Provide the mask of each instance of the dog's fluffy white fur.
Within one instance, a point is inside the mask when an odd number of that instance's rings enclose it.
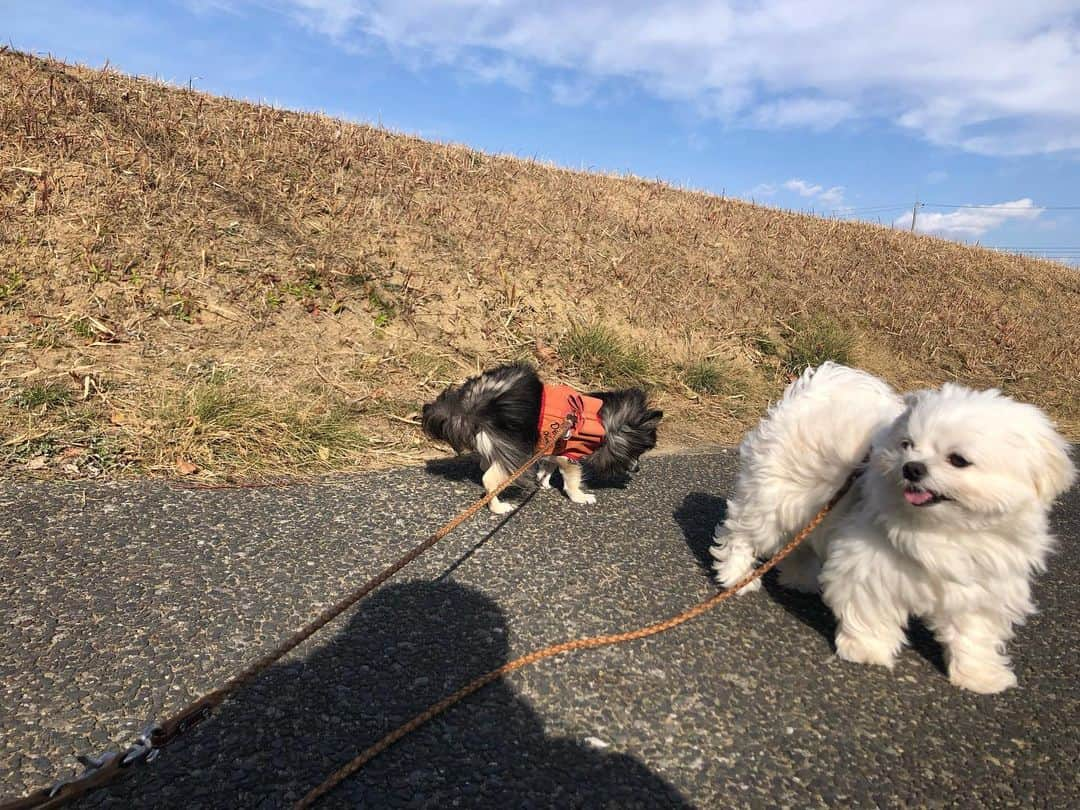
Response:
[[[719,582],[727,588],[749,573],[758,557],[769,557],[809,520],[865,459],[869,459],[855,485],[811,537],[779,566],[781,586],[807,591],[819,590],[838,621],[835,650],[842,659],[891,667],[905,640],[909,616],[921,616],[943,646],[951,682],[979,693],[997,693],[1017,683],[1004,649],[1014,630],[1035,610],[1030,589],[1033,575],[1043,570],[1054,540],[1048,529],[1048,514],[1053,501],[1073,484],[1076,474],[1066,443],[1042,411],[992,390],[976,391],[954,384],[901,397],[875,376],[828,362],[797,379],[742,444],[735,492],[711,549]]]

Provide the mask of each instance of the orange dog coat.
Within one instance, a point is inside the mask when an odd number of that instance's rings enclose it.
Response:
[[[599,412],[603,404],[602,399],[582,395],[569,386],[544,384],[542,392],[539,425],[542,443],[553,431],[560,429],[567,416],[573,416],[573,423],[566,431],[558,443],[552,455],[561,456],[577,462],[594,452],[603,441],[605,429]]]

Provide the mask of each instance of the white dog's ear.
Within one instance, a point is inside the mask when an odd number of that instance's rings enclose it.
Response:
[[[1058,497],[1070,488],[1076,479],[1077,471],[1069,455],[1069,447],[1065,440],[1050,427],[1047,432],[1037,437],[1038,448],[1042,457],[1042,462],[1034,467],[1032,473],[1035,490],[1040,500],[1049,507]]]

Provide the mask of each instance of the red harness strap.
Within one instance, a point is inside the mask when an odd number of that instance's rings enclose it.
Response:
[[[603,404],[602,399],[582,395],[569,386],[544,384],[542,393],[539,426],[541,438],[546,431],[559,429],[568,415],[574,416],[574,423],[557,445],[553,455],[565,457],[576,462],[594,452],[603,441],[605,429],[599,412]]]

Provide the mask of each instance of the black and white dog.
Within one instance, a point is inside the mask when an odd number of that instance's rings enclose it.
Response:
[[[582,490],[583,469],[591,477],[603,478],[637,471],[639,456],[656,445],[656,432],[664,412],[650,408],[645,391],[635,388],[582,395],[565,386],[544,385],[534,369],[524,364],[510,364],[491,369],[443,392],[434,402],[424,405],[422,415],[423,430],[429,437],[449,444],[457,453],[476,452],[484,469],[483,484],[490,493],[535,452],[541,439],[541,424],[559,424],[566,413],[575,415],[575,424],[569,440],[560,444],[556,454],[542,460],[537,476],[542,487],[550,488],[549,478],[557,466],[561,471],[567,496],[575,503],[595,504],[595,496]],[[494,497],[490,503],[491,512],[502,515],[514,507]]]

